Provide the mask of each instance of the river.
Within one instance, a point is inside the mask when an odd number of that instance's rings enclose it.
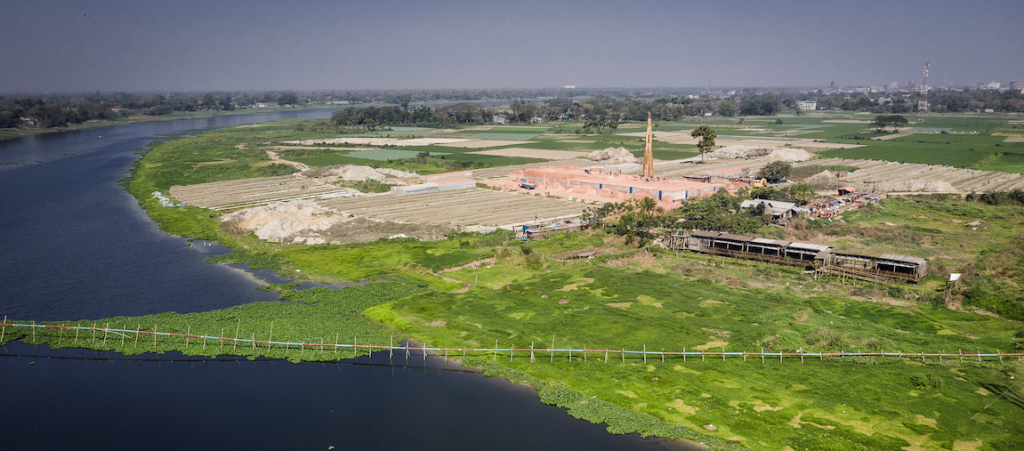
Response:
[[[308,363],[294,364],[280,360],[190,359],[175,353],[126,357],[113,353],[48,348],[13,343],[0,350],[0,384],[7,413],[0,431],[2,449],[329,449],[561,449],[684,449],[683,445],[660,439],[642,439],[636,434],[613,436],[602,426],[571,418],[564,410],[539,403],[535,390],[462,370],[448,371],[441,359],[387,361],[384,355],[333,364]],[[332,110],[308,110],[126,125],[91,130],[27,136],[0,142],[0,163],[27,162],[0,168],[0,314],[21,320],[52,321],[142,315],[170,311],[182,313],[213,310],[258,301],[276,301],[277,293],[255,290],[252,278],[228,266],[205,264],[204,259],[227,250],[219,246],[186,246],[186,240],[161,233],[134,200],[116,184],[137,157],[134,153],[161,134],[198,132],[204,129],[287,119],[328,117]]]

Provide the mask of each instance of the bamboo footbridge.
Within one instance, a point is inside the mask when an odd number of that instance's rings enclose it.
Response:
[[[407,358],[413,350],[425,358],[430,353],[448,358],[449,353],[461,353],[464,359],[469,352],[482,357],[491,356],[495,362],[499,353],[508,353],[510,361],[514,360],[515,352],[528,353],[531,363],[536,362],[536,353],[548,354],[552,363],[557,353],[566,355],[571,363],[574,352],[586,362],[589,356],[596,354],[607,363],[610,355],[616,355],[624,363],[628,355],[641,356],[646,364],[649,356],[656,358],[660,357],[663,363],[667,357],[682,358],[684,363],[688,357],[699,357],[703,362],[708,357],[720,358],[724,361],[728,357],[739,357],[745,361],[749,357],[760,357],[763,364],[769,357],[783,362],[784,357],[799,358],[801,363],[806,358],[818,357],[822,361],[825,357],[834,358],[887,357],[920,359],[923,363],[929,358],[937,358],[940,363],[946,358],[958,358],[961,363],[966,358],[979,361],[1009,358],[1024,360],[1024,353],[1003,353],[998,350],[994,353],[963,353],[961,349],[956,353],[898,352],[842,352],[769,352],[763,349],[758,352],[738,351],[726,351],[723,346],[720,351],[687,351],[685,347],[680,351],[648,351],[645,346],[642,350],[570,348],[536,348],[531,344],[531,348],[499,348],[497,341],[494,348],[453,348],[358,344],[355,337],[352,344],[337,342],[338,334],[335,343],[311,343],[264,340],[257,340],[253,334],[250,338],[224,337],[167,332],[99,327],[9,323],[5,321],[0,324],[0,342],[3,342],[8,327],[31,329],[34,342],[36,329],[61,329],[61,336],[58,346],[62,346],[63,330],[76,330],[75,346],[79,340],[77,331],[93,331],[92,344],[97,338],[94,333],[104,332],[103,341],[105,345],[108,333],[120,336],[122,345],[125,339],[133,340],[137,349],[139,336],[146,335],[152,336],[154,348],[160,336],[184,338],[188,349],[190,339],[203,340],[203,350],[209,339],[221,344],[232,343],[234,348],[240,343],[251,347],[254,351],[265,346],[268,350],[273,346],[289,348],[293,346],[303,349],[309,347],[322,350],[332,348],[337,352],[342,349],[350,349],[354,355],[360,350],[365,350],[372,355],[373,351],[386,351],[393,355],[394,351],[405,351]]]

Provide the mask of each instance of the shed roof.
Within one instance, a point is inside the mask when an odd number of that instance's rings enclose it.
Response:
[[[817,244],[806,243],[792,242],[786,247],[791,248],[806,250],[820,251],[830,249],[830,246],[821,245]]]
[[[723,234],[719,236],[718,235],[717,239],[722,240],[736,241],[743,242],[751,242],[754,238],[749,237],[745,236],[730,234]]]
[[[691,235],[696,237],[705,238],[713,238],[717,237],[722,234],[720,232],[700,231],[696,231],[691,234]]]
[[[920,265],[926,264],[926,260],[922,258],[916,257],[907,256],[895,254],[883,254],[878,258],[883,259],[909,263],[922,264]]]
[[[764,238],[756,238],[751,241],[754,243],[765,245],[782,246],[787,246],[792,242],[781,240],[776,240]]]

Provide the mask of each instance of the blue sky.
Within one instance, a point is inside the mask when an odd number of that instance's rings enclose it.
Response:
[[[833,81],[844,86],[920,82],[923,63],[930,60],[932,85],[963,85],[978,82],[1024,80],[1024,1],[685,1],[581,1],[451,2],[429,1],[292,2],[244,1],[97,1],[6,0],[0,18],[0,92],[141,91],[488,88],[557,87],[568,84],[584,87],[821,86]]]

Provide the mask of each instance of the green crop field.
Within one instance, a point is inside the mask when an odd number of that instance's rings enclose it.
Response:
[[[543,133],[539,131],[536,133],[509,133],[505,132],[501,133],[479,133],[465,137],[469,139],[492,140],[526,141],[527,141]]]

